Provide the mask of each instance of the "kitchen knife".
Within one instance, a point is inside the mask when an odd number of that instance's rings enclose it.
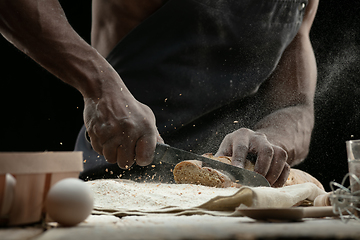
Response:
[[[176,165],[178,163],[185,160],[198,160],[203,162],[203,166],[210,167],[229,175],[229,174],[234,178],[234,182],[247,186],[254,186],[252,187],[263,186],[270,187],[269,182],[261,175],[253,171],[251,171],[215,160],[208,158],[186,151],[172,147],[168,145],[158,143],[156,147],[153,162],[155,164],[167,163]]]

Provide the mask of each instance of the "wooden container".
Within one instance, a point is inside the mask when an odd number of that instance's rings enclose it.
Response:
[[[79,174],[83,169],[82,152],[41,152],[27,153],[0,153],[0,224],[7,226],[21,225],[39,222],[45,215],[44,202],[50,187],[60,180],[67,178],[78,178]]]

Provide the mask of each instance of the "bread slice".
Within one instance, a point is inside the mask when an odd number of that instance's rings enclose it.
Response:
[[[174,169],[173,172],[175,182],[179,184],[194,184],[222,188],[230,187],[233,183],[229,176],[215,169],[207,167],[202,167],[202,162],[195,160],[186,160],[188,161],[183,161],[177,164]]]
[[[187,160],[179,163],[174,168],[173,172],[175,183],[182,184],[195,184],[213,187],[223,188],[230,187],[241,187],[242,185],[232,181],[230,174],[208,167],[203,167],[201,161],[193,160]],[[224,163],[231,164],[232,158],[225,156],[215,157],[211,153],[207,153],[202,155],[204,156]],[[254,169],[254,164],[250,161],[245,162],[245,169],[253,171]]]

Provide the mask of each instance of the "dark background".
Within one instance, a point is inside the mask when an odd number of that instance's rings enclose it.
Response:
[[[309,156],[299,167],[317,177],[329,191],[329,182],[333,180],[340,182],[347,171],[347,161],[345,145],[345,141],[351,139],[360,139],[360,17],[358,13],[360,9],[360,1],[356,0],[337,1],[333,0],[320,0],[318,12],[311,33],[311,38],[318,63],[318,85],[315,99],[316,119]],[[0,151],[72,151],[74,146],[78,131],[82,125],[82,117],[83,103],[81,95],[73,88],[63,83],[15,48],[0,36],[0,51],[2,59],[0,67],[1,91],[0,95],[1,109],[0,116],[1,122]],[[88,42],[90,42],[91,12],[91,1],[79,0],[75,2],[62,0],[61,3],[73,28]]]

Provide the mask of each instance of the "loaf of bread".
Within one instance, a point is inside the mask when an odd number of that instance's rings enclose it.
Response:
[[[292,168],[291,167],[290,172],[288,178],[284,185],[285,186],[300,184],[308,182],[311,182],[318,186],[320,189],[324,190],[324,188],[322,184],[314,177],[307,173],[301,170]]]
[[[188,161],[183,161],[177,164],[174,169],[173,172],[175,182],[179,184],[195,184],[213,187],[223,188],[228,187],[241,187],[241,184],[232,181],[231,177],[225,172],[221,172],[215,169],[207,167],[203,167],[201,161],[193,160],[186,160]],[[284,186],[299,184],[309,182],[316,184],[319,188],[324,189],[321,183],[315,178],[309,174],[300,170],[291,168],[289,176]],[[204,154],[203,156],[226,163],[231,165],[231,157],[221,156],[223,157],[216,157],[211,154]],[[255,164],[250,161],[246,161],[244,168],[253,172]]]

